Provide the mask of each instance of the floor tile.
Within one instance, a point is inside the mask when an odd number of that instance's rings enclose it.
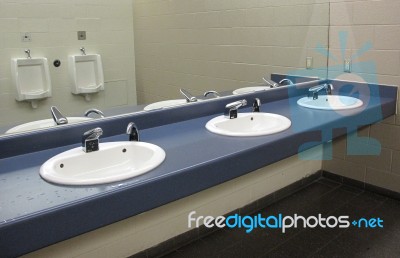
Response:
[[[287,242],[270,251],[259,257],[271,258],[272,257],[304,257],[302,254],[304,249],[295,245],[290,242]]]
[[[234,257],[239,258],[244,258],[257,257],[248,252],[250,251],[248,250],[246,250],[240,242],[232,246],[223,250],[218,254],[218,258],[230,258]]]
[[[287,242],[299,232],[298,230],[291,231],[290,234],[283,234],[280,230],[276,229],[270,230],[264,229],[253,233],[248,237],[243,239],[242,244],[243,248],[248,251],[248,255],[251,257],[257,257],[261,256],[283,244]]]
[[[210,246],[210,242],[206,242],[202,240],[198,240],[188,245],[177,250],[174,255],[170,254],[169,257],[172,258],[179,258],[184,257],[197,258],[210,257],[210,258],[214,257],[218,257],[218,253],[221,251],[223,246]]]
[[[330,244],[328,245],[317,252],[306,257],[313,258],[340,258],[349,257],[356,258],[350,254],[349,253],[348,251],[334,244]]]
[[[264,257],[310,257],[314,258],[333,257],[400,257],[400,201],[396,200],[358,188],[338,183],[329,179],[320,179],[307,187],[273,204],[263,208],[250,216],[260,214],[264,217],[282,214],[283,216],[297,214],[305,217],[322,215],[323,217],[348,215],[350,221],[362,218],[372,218],[379,217],[383,219],[384,228],[359,228],[352,225],[348,228],[307,228],[301,227],[288,229],[284,235],[280,229],[262,228],[255,228],[251,233],[246,233],[244,228],[236,228],[232,229],[226,228],[218,230],[186,246],[180,248],[163,257],[169,258],[198,257],[222,258],[227,257],[233,258]]]

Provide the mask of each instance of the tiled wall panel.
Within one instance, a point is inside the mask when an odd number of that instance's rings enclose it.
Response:
[[[136,104],[136,88],[134,62],[134,47],[132,1],[126,0],[104,1],[106,0],[80,1],[59,0],[35,1],[0,0],[0,128],[31,121],[50,118],[50,106],[55,105],[67,116],[82,115],[88,108],[96,108],[103,109],[130,104]],[[25,58],[24,49],[31,49],[32,57],[48,57],[52,84],[52,97],[39,102],[39,106],[36,110],[31,108],[28,102],[15,102],[14,90],[11,81],[11,58]],[[105,80],[105,91],[94,95],[91,102],[86,102],[82,96],[71,95],[68,73],[68,55],[80,54],[79,48],[83,46],[87,49],[87,53],[99,53],[102,57]],[[77,39],[77,33],[80,29],[87,32],[87,38],[84,42]],[[32,38],[32,42],[21,42],[21,33],[29,32]],[[61,67],[55,68],[52,64],[55,59],[61,59]]]
[[[173,0],[140,0],[134,2],[134,19],[136,64],[138,81],[138,99],[140,103],[154,102],[159,100],[180,98],[179,88],[185,88],[198,95],[208,90],[224,91],[252,85],[261,85],[263,76],[269,76],[272,72],[285,73],[299,69],[304,69],[307,55],[314,57],[314,67],[325,69],[327,58],[315,51],[317,45],[327,48],[328,0],[266,1],[224,1],[202,0],[191,1]]]
[[[378,83],[400,86],[400,19],[398,13],[400,6],[400,1],[386,0],[373,1],[331,0],[330,7],[330,47],[332,55],[336,57],[336,60],[330,59],[329,75],[332,79],[339,74],[341,76],[344,58],[352,58],[353,64],[353,73],[346,74],[346,79],[358,81],[363,80]],[[379,156],[356,156],[348,155],[346,149],[346,139],[342,138],[334,141],[333,160],[323,162],[323,166],[325,170],[395,191],[400,192],[400,165],[399,161],[400,139],[400,116],[396,115],[380,123],[363,130],[362,135],[373,138],[379,141],[382,148]],[[368,51],[360,55],[356,54],[366,44],[370,44]],[[360,62],[371,62],[375,65],[366,67],[358,64]],[[339,37],[340,33],[347,33],[347,43],[344,37]],[[377,148],[371,145],[364,148]]]

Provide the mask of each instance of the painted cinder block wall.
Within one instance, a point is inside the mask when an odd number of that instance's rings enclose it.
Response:
[[[379,84],[400,85],[400,17],[398,13],[400,6],[400,1],[392,0],[370,1],[372,0],[358,1],[331,0],[330,7],[330,27],[329,44],[332,55],[336,57],[336,61],[330,58],[329,69],[330,78],[335,78],[337,74],[337,67],[343,65],[344,58],[351,58],[365,44],[369,42],[373,48],[356,58],[352,58],[353,64],[353,73],[339,75],[342,79],[360,81],[375,76]],[[360,156],[347,154],[347,141],[345,136],[333,142],[333,160],[323,161],[323,169],[337,174],[398,192],[400,192],[400,115],[395,115],[377,124],[364,128],[358,132],[359,136],[371,137],[380,141],[382,148],[380,155],[376,156]],[[369,69],[365,67],[358,66],[356,62],[371,61],[375,64],[376,69]],[[344,32],[348,34],[347,46],[342,49],[339,34]],[[367,144],[364,148],[372,148]],[[342,51],[346,54],[342,57]]]
[[[80,1],[58,0],[40,1],[12,1],[0,0],[0,126],[10,126],[31,121],[50,118],[50,106],[55,105],[66,115],[82,116],[87,109],[91,108],[106,109],[136,104],[136,84],[134,64],[134,49],[132,0],[99,1],[86,0]],[[14,88],[11,81],[11,58],[26,58],[24,51],[28,47],[31,51],[32,57],[48,57],[52,88],[52,97],[45,100],[40,101],[37,109],[32,109],[29,102],[16,102],[14,94]],[[102,57],[105,85],[105,91],[92,95],[92,102],[86,102],[83,97],[71,94],[68,73],[68,55],[80,55],[80,49],[83,45],[86,49],[87,54],[99,53]],[[25,32],[30,32],[32,42],[22,42],[21,37]],[[78,40],[76,31],[86,31],[86,40]],[[61,60],[61,66],[56,68],[52,65],[55,59]]]
[[[148,103],[168,99],[180,98],[179,88],[185,88],[198,95],[208,90],[227,91],[250,85],[260,85],[262,76],[268,76],[272,73],[285,73],[305,67],[307,55],[313,57],[313,67],[326,69],[327,58],[314,50],[318,44],[323,48],[327,47],[329,0],[316,1],[312,0],[290,1],[271,0],[267,1],[253,1],[175,0],[171,1],[159,0],[134,0],[134,22],[137,86],[139,103]]]

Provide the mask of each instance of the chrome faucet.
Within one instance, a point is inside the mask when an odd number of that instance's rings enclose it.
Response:
[[[226,118],[233,119],[237,118],[237,112],[239,108],[247,105],[247,100],[245,99],[237,101],[227,104],[225,107],[224,115]]]
[[[283,79],[280,81],[279,82],[280,85],[284,83],[284,82],[289,83],[286,85],[294,85],[294,84],[290,79],[284,78],[286,79]]]
[[[313,97],[313,100],[318,99],[318,92],[322,90],[325,90],[327,95],[331,95],[332,94],[332,90],[334,89],[332,84],[322,84],[324,85],[319,85],[311,87],[308,92],[308,96],[309,98],[311,93]]]
[[[130,135],[129,136],[129,141],[139,141],[139,133],[136,125],[134,124],[136,123],[130,122],[127,127],[126,131],[126,134]]]
[[[90,114],[93,113],[97,114],[102,118],[104,118],[105,117],[103,112],[97,109],[91,109],[87,110],[84,114],[84,116],[89,117]]]
[[[63,115],[62,114],[57,108],[58,107],[52,106],[50,109],[52,116],[54,120],[57,125],[61,125],[68,124],[68,119]]]
[[[180,91],[181,94],[185,97],[187,102],[196,102],[197,100],[197,98],[195,97],[186,90],[181,88]]]
[[[264,77],[262,79],[266,84],[268,86],[271,88],[274,88],[279,87],[279,84],[271,80]]]
[[[260,112],[260,110],[261,102],[259,98],[255,98],[253,103],[252,108],[253,112]]]
[[[82,136],[82,145],[83,151],[87,153],[97,151],[99,150],[99,137],[103,134],[103,130],[99,127],[98,127],[84,133]]]
[[[210,90],[212,91],[207,91],[204,93],[204,97],[207,97],[208,95],[212,95],[216,98],[220,97],[220,94],[216,91]]]

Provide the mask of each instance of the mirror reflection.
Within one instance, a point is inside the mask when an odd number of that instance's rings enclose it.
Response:
[[[327,56],[321,55],[317,48],[326,50],[328,46],[329,3],[313,0],[283,2],[278,0],[268,1],[207,1],[155,0],[75,1],[60,0],[37,2],[0,2],[0,25],[0,134],[13,127],[34,122],[33,127],[24,128],[31,130],[46,124],[52,126],[58,125],[50,107],[56,107],[69,123],[102,118],[97,114],[91,114],[90,119],[84,115],[87,110],[99,110],[106,116],[156,109],[165,105],[186,104],[192,97],[200,101],[239,92],[249,86],[269,86],[267,81],[272,73],[291,74],[298,70],[306,70],[310,76],[326,77]],[[183,89],[192,96],[182,93],[179,89]]]

